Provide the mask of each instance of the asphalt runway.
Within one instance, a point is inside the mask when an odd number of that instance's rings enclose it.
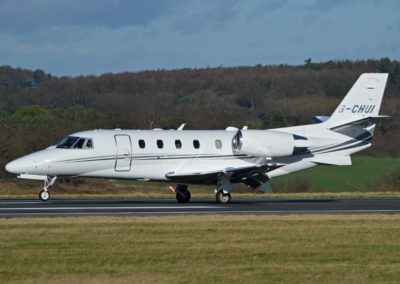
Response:
[[[178,204],[175,199],[147,199],[93,200],[51,200],[46,202],[42,202],[37,200],[0,200],[0,217],[4,218],[11,217],[67,216],[124,215],[149,216],[150,215],[194,215],[217,214],[229,215],[230,214],[267,214],[276,215],[305,214],[368,214],[372,213],[389,214],[400,214],[400,198],[381,198],[379,199],[238,199],[234,200],[229,204],[224,205],[216,204],[213,199],[194,199],[188,204]]]

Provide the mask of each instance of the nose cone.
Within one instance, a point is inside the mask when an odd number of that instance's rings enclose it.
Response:
[[[18,174],[22,172],[22,165],[19,159],[8,163],[5,168],[9,173]]]
[[[6,165],[5,169],[9,172],[14,174],[29,173],[33,174],[35,170],[37,167],[37,163],[35,157],[37,155],[31,154],[26,156],[25,156],[12,161]]]
[[[10,162],[6,165],[5,169],[9,172],[15,174],[38,174],[36,175],[45,174],[49,170],[50,166],[50,158],[51,154],[48,150],[44,150],[27,155]]]

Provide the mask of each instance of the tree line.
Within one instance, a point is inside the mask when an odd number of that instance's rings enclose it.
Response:
[[[0,164],[1,169],[0,176],[5,176],[4,165],[10,160],[29,152],[44,148],[56,142],[69,133],[90,129],[121,128],[176,128],[183,122],[188,123],[187,129],[223,129],[228,126],[241,127],[246,124],[250,128],[263,129],[300,124],[312,123],[311,117],[315,115],[330,115],[361,73],[368,72],[386,72],[390,73],[381,112],[392,117],[379,124],[376,130],[375,145],[365,153],[369,155],[390,156],[398,156],[400,152],[400,124],[399,120],[400,96],[400,62],[384,58],[379,60],[352,61],[348,60],[314,63],[310,60],[306,60],[304,65],[297,66],[283,65],[262,65],[227,68],[222,67],[216,68],[161,70],[107,74],[96,76],[57,77],[40,70],[28,70],[6,66],[0,66],[0,149],[1,153]]]

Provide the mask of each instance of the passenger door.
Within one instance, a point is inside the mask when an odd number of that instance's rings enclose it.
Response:
[[[132,148],[130,136],[125,134],[120,134],[122,135],[115,135],[115,139],[117,151],[116,157],[115,170],[116,171],[120,172],[121,171],[130,171],[131,167],[132,153]]]

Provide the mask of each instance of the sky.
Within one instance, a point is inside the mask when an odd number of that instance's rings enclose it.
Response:
[[[313,62],[348,59],[355,60],[388,58],[400,61],[400,0],[394,0],[300,0],[135,0],[0,0],[0,64],[30,69],[40,69],[57,76],[99,75],[103,73],[163,69],[216,67],[221,66],[245,66],[277,64],[303,65],[305,59],[312,58]]]

